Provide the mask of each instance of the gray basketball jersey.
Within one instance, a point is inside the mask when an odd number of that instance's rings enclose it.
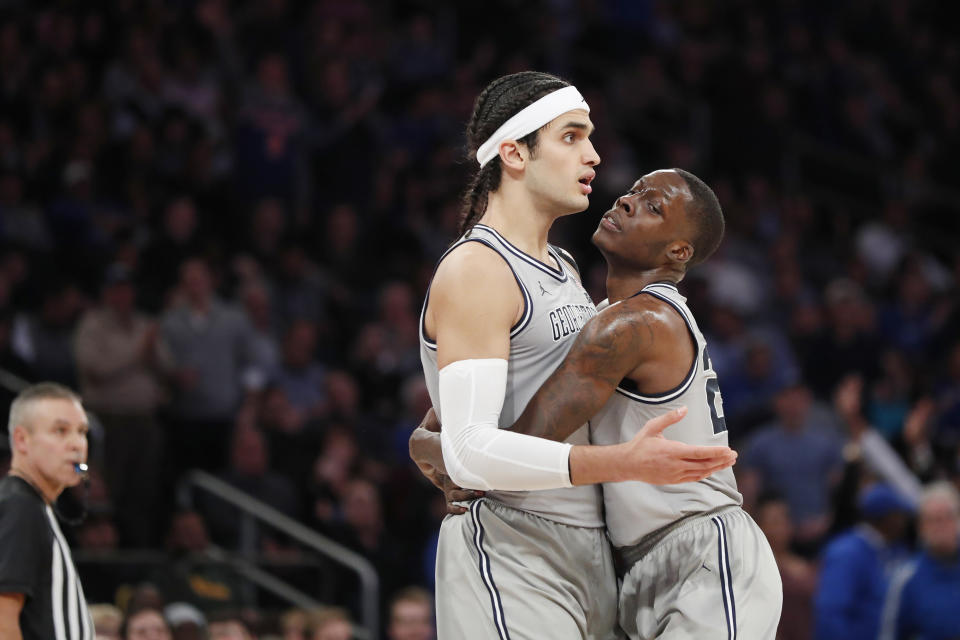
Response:
[[[554,247],[548,245],[548,251],[558,266],[547,265],[522,252],[491,227],[478,224],[441,257],[441,261],[455,248],[467,242],[480,242],[497,252],[512,269],[524,300],[524,314],[511,330],[506,391],[499,422],[500,429],[511,426],[522,413],[530,399],[562,361],[571,347],[576,336],[587,320],[597,313],[593,302]],[[601,496],[598,486],[582,486],[551,490],[529,491],[487,491],[487,497],[513,507],[565,524],[587,527],[602,527]],[[420,317],[420,352],[426,382],[433,405],[442,423],[442,409],[440,405],[436,343],[426,336],[424,321],[429,292]],[[573,444],[589,444],[588,429],[585,424],[565,441]]]
[[[686,377],[677,388],[653,396],[640,394],[632,381],[624,379],[611,397],[590,422],[591,443],[601,445],[615,444],[632,439],[648,420],[680,406],[688,406],[688,413],[681,421],[668,427],[664,432],[666,438],[696,445],[728,445],[728,440],[717,376],[710,363],[706,342],[685,302],[675,286],[668,283],[654,283],[644,288],[641,294],[654,296],[672,306],[684,319],[695,344],[696,354]],[[729,505],[740,505],[742,501],[732,469],[727,468],[699,482],[660,486],[639,482],[608,483],[602,486],[609,536],[616,547],[633,546],[649,534],[688,515],[705,512]]]

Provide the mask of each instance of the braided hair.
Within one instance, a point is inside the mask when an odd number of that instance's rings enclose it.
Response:
[[[466,131],[468,158],[475,163],[477,150],[498,128],[519,111],[546,95],[569,85],[566,81],[546,73],[533,71],[525,71],[500,77],[492,82],[481,92],[476,101]],[[489,193],[499,188],[502,172],[500,157],[496,156],[474,174],[463,196],[461,210],[461,220],[458,232],[462,235],[471,229],[486,211]],[[527,146],[531,153],[535,152],[538,139],[538,130],[518,140]]]

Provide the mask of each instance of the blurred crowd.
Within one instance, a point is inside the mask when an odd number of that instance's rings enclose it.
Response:
[[[418,0],[107,0],[93,3],[0,1],[0,369],[28,381],[55,380],[77,388],[96,417],[87,522],[73,532],[78,550],[164,549],[177,561],[149,571],[81,567],[91,600],[125,605],[146,580],[160,593],[148,611],[186,602],[214,628],[218,610],[245,606],[236,577],[209,556],[241,548],[238,513],[213,498],[178,503],[174,490],[186,470],[201,468],[369,558],[380,572],[385,629],[390,601],[406,587],[431,588],[436,530],[445,510],[442,499],[407,460],[407,437],[430,404],[420,369],[417,336],[420,306],[435,261],[455,236],[460,196],[474,165],[463,157],[463,130],[477,93],[495,76],[524,69],[549,70],[577,84],[591,105],[601,163],[590,210],[557,223],[552,240],[573,252],[595,301],[604,298],[604,266],[588,239],[602,211],[639,175],[663,166],[688,168],[713,186],[725,210],[728,232],[717,256],[688,276],[683,288],[710,344],[747,506],[769,534],[787,584],[783,638],[811,638],[839,600],[822,591],[818,572],[856,573],[857,567],[831,568],[838,533],[885,530],[885,517],[904,521],[882,540],[906,552],[926,546],[916,521],[928,486],[960,486],[960,197],[951,168],[960,148],[960,45],[953,32],[959,10],[951,3],[900,0],[829,2],[556,0],[535,3],[506,0],[437,6]],[[321,599],[357,621],[353,579],[322,563]],[[262,527],[253,544],[260,557],[294,565],[303,552],[281,535]],[[317,593],[317,576],[290,569],[288,579]],[[330,638],[305,622],[283,638]],[[271,627],[246,619],[248,633],[282,633],[276,616]],[[884,556],[881,604],[896,563]]]

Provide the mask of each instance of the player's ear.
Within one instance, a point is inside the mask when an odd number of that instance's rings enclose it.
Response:
[[[499,145],[499,154],[502,165],[506,170],[519,171],[524,168],[527,158],[527,150],[526,146],[515,140],[506,140]]]
[[[691,260],[694,254],[694,248],[687,240],[679,240],[669,245],[667,251],[669,257],[674,263],[681,264],[686,264]]]

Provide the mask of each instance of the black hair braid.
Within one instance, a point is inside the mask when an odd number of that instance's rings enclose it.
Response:
[[[494,159],[474,174],[468,186],[463,200],[460,225],[458,231],[458,235],[462,236],[474,226],[486,209],[490,192],[495,190],[499,185],[500,177],[499,164],[494,164],[498,159]]]
[[[468,160],[475,163],[477,150],[504,122],[524,108],[545,95],[569,85],[564,80],[543,72],[525,71],[501,77],[489,84],[480,94],[476,100],[471,118],[466,129]],[[499,157],[495,157],[474,174],[463,197],[459,233],[463,235],[476,224],[486,210],[489,193],[499,188],[502,172]],[[534,131],[520,140],[531,148],[535,148],[538,134]]]

